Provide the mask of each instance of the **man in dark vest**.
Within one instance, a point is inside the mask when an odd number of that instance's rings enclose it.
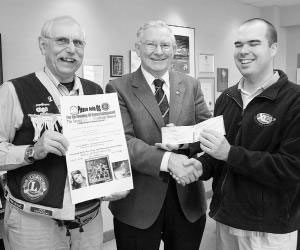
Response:
[[[39,39],[39,46],[46,63],[42,71],[33,73],[4,83],[0,88],[0,166],[2,170],[7,170],[7,204],[5,214],[5,229],[9,247],[13,249],[71,249],[98,249],[102,249],[102,219],[100,209],[100,200],[96,199],[73,205],[71,204],[69,185],[67,179],[67,172],[65,155],[68,147],[68,142],[61,132],[61,128],[58,121],[59,117],[55,114],[60,114],[60,96],[102,94],[103,92],[100,86],[90,81],[77,77],[75,73],[83,62],[85,39],[84,33],[77,21],[68,16],[54,18],[46,22],[43,27]],[[115,194],[112,198],[119,198],[126,194]],[[37,118],[37,122],[33,122],[33,118]],[[48,117],[53,117],[50,123]]]

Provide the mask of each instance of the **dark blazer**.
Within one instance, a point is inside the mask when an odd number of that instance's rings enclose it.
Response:
[[[111,202],[109,207],[113,215],[120,221],[127,224],[141,229],[145,229],[151,226],[158,216],[163,204],[166,194],[169,179],[160,171],[160,167],[164,151],[156,148],[154,144],[161,141],[161,127],[165,126],[159,107],[153,94],[142,73],[140,67],[136,72],[126,75],[121,78],[109,82],[106,88],[106,92],[117,92],[119,100],[122,117],[128,148],[131,163],[133,171],[133,180],[134,188],[126,198]],[[193,125],[206,119],[211,116],[204,101],[203,95],[198,81],[190,76],[174,71],[170,71],[170,111],[169,122],[178,126]],[[198,181],[184,187],[177,185],[177,192],[183,213],[190,222],[194,222],[202,216],[206,211],[206,202],[204,189],[202,181]]]

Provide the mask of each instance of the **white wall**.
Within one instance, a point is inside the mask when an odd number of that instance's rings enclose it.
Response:
[[[233,55],[234,32],[240,23],[249,18],[260,16],[260,9],[237,3],[232,0],[192,0],[188,1],[176,0],[132,0],[128,1],[120,0],[13,0],[0,0],[0,31],[2,38],[4,81],[32,72],[41,68],[43,60],[38,48],[37,38],[44,21],[57,15],[71,15],[81,23],[86,32],[87,42],[85,53],[85,62],[104,64],[104,83],[109,82],[109,55],[124,55],[125,73],[129,72],[129,50],[134,48],[135,34],[139,26],[146,21],[153,19],[161,19],[170,24],[191,27],[195,27],[195,40],[196,66],[198,66],[198,53],[210,53],[215,55],[215,70],[219,67],[225,67],[229,69],[229,82],[231,86],[239,80],[240,75],[234,64]],[[112,229],[112,221],[106,202],[103,207],[104,230]],[[203,76],[215,76],[214,72],[210,74],[201,74]]]

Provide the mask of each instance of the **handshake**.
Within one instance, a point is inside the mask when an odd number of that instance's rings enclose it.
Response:
[[[171,155],[168,162],[168,169],[172,177],[176,180],[178,184],[184,186],[193,182],[197,181],[198,179],[202,174],[203,173],[202,166],[201,162],[193,158],[189,159],[187,156],[179,154],[171,153]]]
[[[184,186],[193,182],[197,181],[202,174],[203,173],[202,169],[202,165],[200,161],[197,160],[192,158],[190,159],[186,156],[181,154],[171,153],[171,154],[168,161],[168,170],[173,178],[177,181],[177,183],[183,186]],[[164,144],[160,143],[156,143],[155,146],[164,150],[169,151],[175,150],[178,149],[178,145]]]

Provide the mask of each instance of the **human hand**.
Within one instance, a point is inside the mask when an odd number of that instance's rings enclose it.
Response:
[[[180,184],[184,186],[195,181],[197,181],[201,174],[201,172],[193,167],[188,165],[186,167],[184,164],[188,159],[186,155],[176,154],[172,153],[169,159],[168,166],[168,170],[169,170],[172,177],[176,180],[178,184]]]
[[[200,142],[200,146],[202,150],[206,153],[219,160],[227,161],[229,152],[230,150],[230,145],[225,136],[220,134],[214,130],[204,129],[200,134],[200,139],[199,137]]]
[[[111,194],[107,196],[101,197],[101,200],[104,201],[113,201],[118,200],[124,198],[128,195],[130,191],[128,190],[125,191],[117,192]]]
[[[43,159],[50,153],[57,154],[55,155],[61,156],[65,155],[69,144],[67,140],[61,133],[54,131],[46,130],[43,134],[34,145],[34,158],[35,160],[39,160]]]

